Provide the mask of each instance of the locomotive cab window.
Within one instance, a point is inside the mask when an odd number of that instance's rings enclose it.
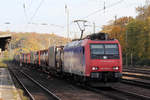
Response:
[[[90,46],[91,58],[94,59],[106,59],[107,56],[107,59],[119,59],[119,51],[118,44],[90,44]],[[104,57],[105,55],[105,58]]]
[[[104,45],[100,44],[91,44],[91,54],[95,55],[99,55],[104,54]]]
[[[118,49],[118,45],[116,44],[105,44],[105,54],[114,54],[118,55],[119,53]]]

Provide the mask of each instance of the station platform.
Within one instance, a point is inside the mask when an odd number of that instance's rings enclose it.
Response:
[[[15,87],[9,72],[7,68],[0,68],[0,100],[21,100],[19,93]]]

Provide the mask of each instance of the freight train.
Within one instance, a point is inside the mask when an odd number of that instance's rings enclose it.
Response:
[[[97,34],[90,35],[83,39],[73,41],[69,43],[64,46],[52,46],[47,49],[34,52],[26,53],[24,53],[20,55],[15,57],[15,60],[21,64],[22,65],[29,65],[37,69],[41,69],[43,71],[58,74],[66,78],[70,78],[79,82],[88,83],[93,84],[91,85],[103,84],[107,84],[116,83],[120,81],[122,77],[122,58],[121,47],[117,39],[109,39],[107,34],[103,33],[99,33]]]

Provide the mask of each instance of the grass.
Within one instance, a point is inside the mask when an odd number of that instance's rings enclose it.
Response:
[[[7,66],[6,62],[7,62],[12,59],[8,58],[0,58],[0,67],[3,67],[7,68]]]
[[[4,58],[0,58],[0,67],[7,67],[7,64],[4,63]]]
[[[18,100],[20,98],[22,100],[29,100],[29,98],[25,96],[24,97],[24,93],[23,90],[19,89],[13,91],[14,95],[13,93],[14,97],[14,100]]]
[[[19,89],[18,90],[18,91],[20,95],[22,100],[29,100],[29,98],[25,96],[24,97],[24,93],[23,90]]]

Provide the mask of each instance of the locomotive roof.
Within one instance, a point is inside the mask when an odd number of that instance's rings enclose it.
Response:
[[[100,42],[112,42],[110,41],[114,42],[119,40],[113,39],[105,40],[101,40],[95,39],[97,40],[86,39],[82,39],[84,40],[79,40],[73,41],[67,44],[64,48],[69,48],[82,46],[83,45],[89,41],[94,41],[95,43]]]
[[[69,43],[65,46],[65,48],[72,47],[82,46],[81,45],[83,40],[79,40],[77,41],[73,41]]]
[[[65,48],[77,47],[82,45],[83,41],[85,43],[87,41],[116,41],[116,39],[110,39],[108,35],[108,33],[104,33],[100,32],[101,33],[96,33],[89,35],[82,39],[76,39],[66,45]]]

